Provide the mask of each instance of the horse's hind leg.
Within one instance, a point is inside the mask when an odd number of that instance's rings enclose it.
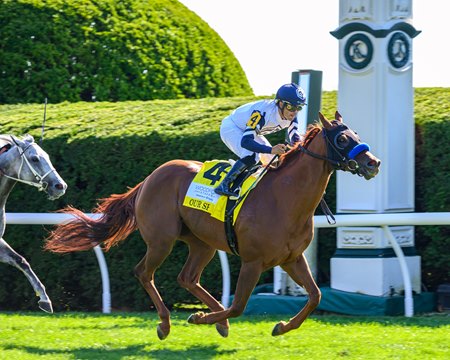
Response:
[[[40,309],[44,311],[49,313],[53,313],[52,304],[47,294],[44,286],[36,275],[31,268],[29,264],[24,257],[20,255],[9,246],[4,239],[0,239],[0,261],[11,265],[23,272],[32,286],[36,294],[40,299],[38,303]]]
[[[179,275],[177,280],[181,287],[186,289],[207,306],[213,312],[225,310],[222,304],[215,299],[208,291],[201,286],[200,279],[202,272],[214,256],[216,252],[216,250],[192,235],[188,238],[183,238],[189,243],[189,256]],[[229,323],[227,319],[219,323],[216,323],[216,328],[220,335],[224,337],[228,336]]]
[[[164,241],[164,240],[147,241],[149,238],[144,235],[143,236],[147,244],[147,251],[144,257],[135,268],[135,274],[146,291],[149,295],[156,308],[161,321],[157,328],[157,333],[160,340],[164,339],[169,335],[170,329],[170,312],[165,305],[154,283],[154,275],[156,270],[163,262],[170,253],[172,249],[174,241],[173,239]]]
[[[251,294],[257,283],[263,269],[262,263],[258,260],[253,262],[242,263],[238,279],[234,298],[230,308],[223,310],[207,314],[201,313],[196,313],[190,316],[188,320],[190,323],[197,324],[208,324],[219,323],[231,318],[240,316],[244,311]]]
[[[272,332],[273,336],[281,335],[291,330],[296,329],[301,326],[301,325],[312,311],[317,307],[321,299],[321,294],[320,290],[316,284],[310,270],[304,254],[300,255],[296,261],[292,263],[282,265],[282,267],[295,282],[305,288],[309,296],[308,301],[301,311],[287,322],[279,322],[274,328]]]

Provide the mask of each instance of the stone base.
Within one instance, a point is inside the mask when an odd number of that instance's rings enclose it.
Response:
[[[398,259],[394,257],[388,258],[358,258],[350,257],[346,258],[333,257],[331,260],[331,288],[343,291],[375,296],[386,296],[404,294],[403,278]],[[410,274],[413,291],[418,294],[421,292],[421,265],[420,256],[406,256],[405,258]]]

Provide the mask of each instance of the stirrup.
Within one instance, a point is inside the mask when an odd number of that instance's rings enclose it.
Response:
[[[237,195],[229,189],[222,189],[222,187],[220,184],[218,187],[214,189],[214,192],[219,195],[224,196],[230,197],[235,196]]]
[[[240,188],[238,189],[239,191],[236,193],[227,188],[223,189],[223,186],[220,185],[214,189],[214,192],[218,195],[222,195],[227,197],[231,200],[235,200],[239,198],[239,196]]]
[[[229,200],[237,201],[240,197],[241,187],[238,188],[234,190],[236,191],[231,195],[229,196]]]

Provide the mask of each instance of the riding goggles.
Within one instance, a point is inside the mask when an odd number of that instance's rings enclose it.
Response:
[[[288,102],[283,102],[283,105],[285,109],[291,112],[301,111],[303,109],[303,105],[297,105],[297,106],[292,104]]]

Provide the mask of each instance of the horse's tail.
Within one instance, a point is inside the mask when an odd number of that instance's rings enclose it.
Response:
[[[105,250],[109,250],[113,246],[127,238],[131,233],[137,229],[137,225],[134,208],[136,199],[143,182],[123,194],[114,194],[107,198],[101,199],[99,204],[92,212],[101,215],[97,218],[91,218],[79,210],[69,206],[61,210],[60,212],[73,215],[75,219],[59,225],[51,232],[46,240],[45,249],[52,252],[63,253],[87,250],[91,249],[100,244],[104,244]]]

